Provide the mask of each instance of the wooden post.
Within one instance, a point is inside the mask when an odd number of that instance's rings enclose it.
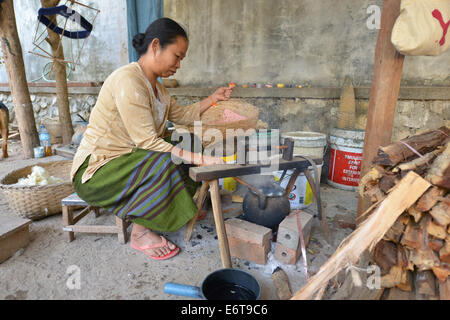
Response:
[[[374,73],[372,83],[365,137],[361,174],[362,177],[370,168],[372,160],[376,154],[379,147],[391,143],[392,133],[397,102],[400,88],[404,58],[404,56],[397,52],[391,41],[391,35],[394,24],[400,13],[400,0],[384,0],[381,21],[381,27],[378,36],[375,53]],[[357,222],[360,223],[359,219],[360,215],[370,207],[370,203],[365,199],[359,196],[358,207],[358,215]]]
[[[39,145],[39,139],[36,127],[34,114],[29,92],[22,53],[22,49],[19,38],[15,18],[13,0],[5,0],[0,5],[0,30],[1,44],[12,97],[20,135],[25,158],[34,158],[34,153],[33,148]]]
[[[53,70],[55,75],[57,100],[60,125],[61,123],[63,144],[65,145],[71,142],[74,132],[70,112],[68,94],[67,76],[66,69],[66,64],[53,59]],[[58,34],[47,28],[48,34],[47,42],[50,44],[53,57],[61,61],[65,60],[63,50],[62,40]],[[47,8],[57,6],[60,1],[58,0],[41,0],[42,7]],[[55,21],[57,19],[49,17],[50,21]]]

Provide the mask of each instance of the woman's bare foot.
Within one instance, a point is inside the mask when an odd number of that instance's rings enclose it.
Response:
[[[143,247],[150,246],[158,244],[162,242],[161,236],[146,228],[140,225],[134,224],[131,235],[131,243],[135,246],[142,248]],[[173,250],[178,247],[171,242],[167,240],[167,245],[159,248],[149,249],[143,250],[148,254],[152,256],[159,257],[164,256],[168,254]]]

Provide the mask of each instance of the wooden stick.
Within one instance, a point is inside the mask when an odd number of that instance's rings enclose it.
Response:
[[[367,249],[372,250],[375,245],[382,239],[384,235],[392,226],[400,215],[408,208],[430,187],[430,183],[425,180],[413,172],[409,172],[397,185],[395,188],[379,206],[350,236],[343,240],[337,251],[333,255],[307,283],[303,288],[296,293],[292,299],[301,300],[311,299],[316,291],[321,288],[334,276],[343,268],[356,263],[362,253]]]
[[[224,223],[221,205],[220,194],[218,180],[213,180],[208,182],[210,186],[211,190],[211,198],[213,209],[214,217],[219,244],[221,258],[223,267],[226,268],[231,268],[232,266],[229,246],[225,228]]]

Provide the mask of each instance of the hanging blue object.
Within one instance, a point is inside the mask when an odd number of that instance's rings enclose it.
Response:
[[[54,32],[62,35],[72,39],[82,39],[87,38],[90,34],[93,28],[92,24],[88,21],[82,16],[74,10],[70,8],[65,5],[61,5],[56,7],[44,8],[39,9],[38,14],[38,20],[45,25]],[[58,14],[79,24],[85,30],[81,31],[71,31],[60,28],[47,18],[46,16],[58,15]]]

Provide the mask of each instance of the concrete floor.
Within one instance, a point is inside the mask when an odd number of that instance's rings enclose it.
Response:
[[[66,234],[62,231],[61,213],[30,224],[31,242],[25,249],[21,249],[11,258],[0,265],[0,299],[121,299],[144,300],[190,299],[183,297],[165,294],[163,290],[166,282],[174,282],[199,286],[207,274],[222,268],[212,213],[208,212],[207,218],[197,223],[190,242],[184,242],[186,226],[175,232],[164,235],[179,246],[182,251],[175,257],[165,261],[154,261],[131,248],[128,243],[124,245],[120,244],[115,235],[75,234],[76,240],[68,244]],[[352,216],[356,216],[357,196],[356,192],[342,191],[322,183],[321,192],[332,236],[331,246],[325,241],[317,217],[314,221],[309,249],[313,250],[316,254],[307,254],[309,275],[316,273],[320,267],[334,252],[343,239],[353,230],[338,228],[334,225],[333,218],[336,213]],[[278,299],[271,278],[271,272],[279,265],[288,275],[292,292],[299,290],[306,283],[302,257],[296,265],[280,265],[270,252],[267,265],[259,265],[232,257],[233,267],[247,271],[258,280],[262,288],[261,299],[266,300]],[[51,161],[65,159],[59,156],[38,159],[22,160],[19,142],[10,144],[11,159],[0,159],[0,177],[12,170],[42,161]],[[91,224],[114,224],[114,216],[103,211],[101,216],[97,218],[90,214],[82,221]],[[6,199],[0,193],[0,215],[15,216],[14,212],[8,207]],[[80,287],[74,289],[71,280],[78,274]],[[247,189],[241,185],[235,193],[243,195]],[[231,217],[239,214],[238,210],[224,216]],[[316,212],[314,204],[308,211],[312,214]],[[239,209],[239,204],[231,205]]]

